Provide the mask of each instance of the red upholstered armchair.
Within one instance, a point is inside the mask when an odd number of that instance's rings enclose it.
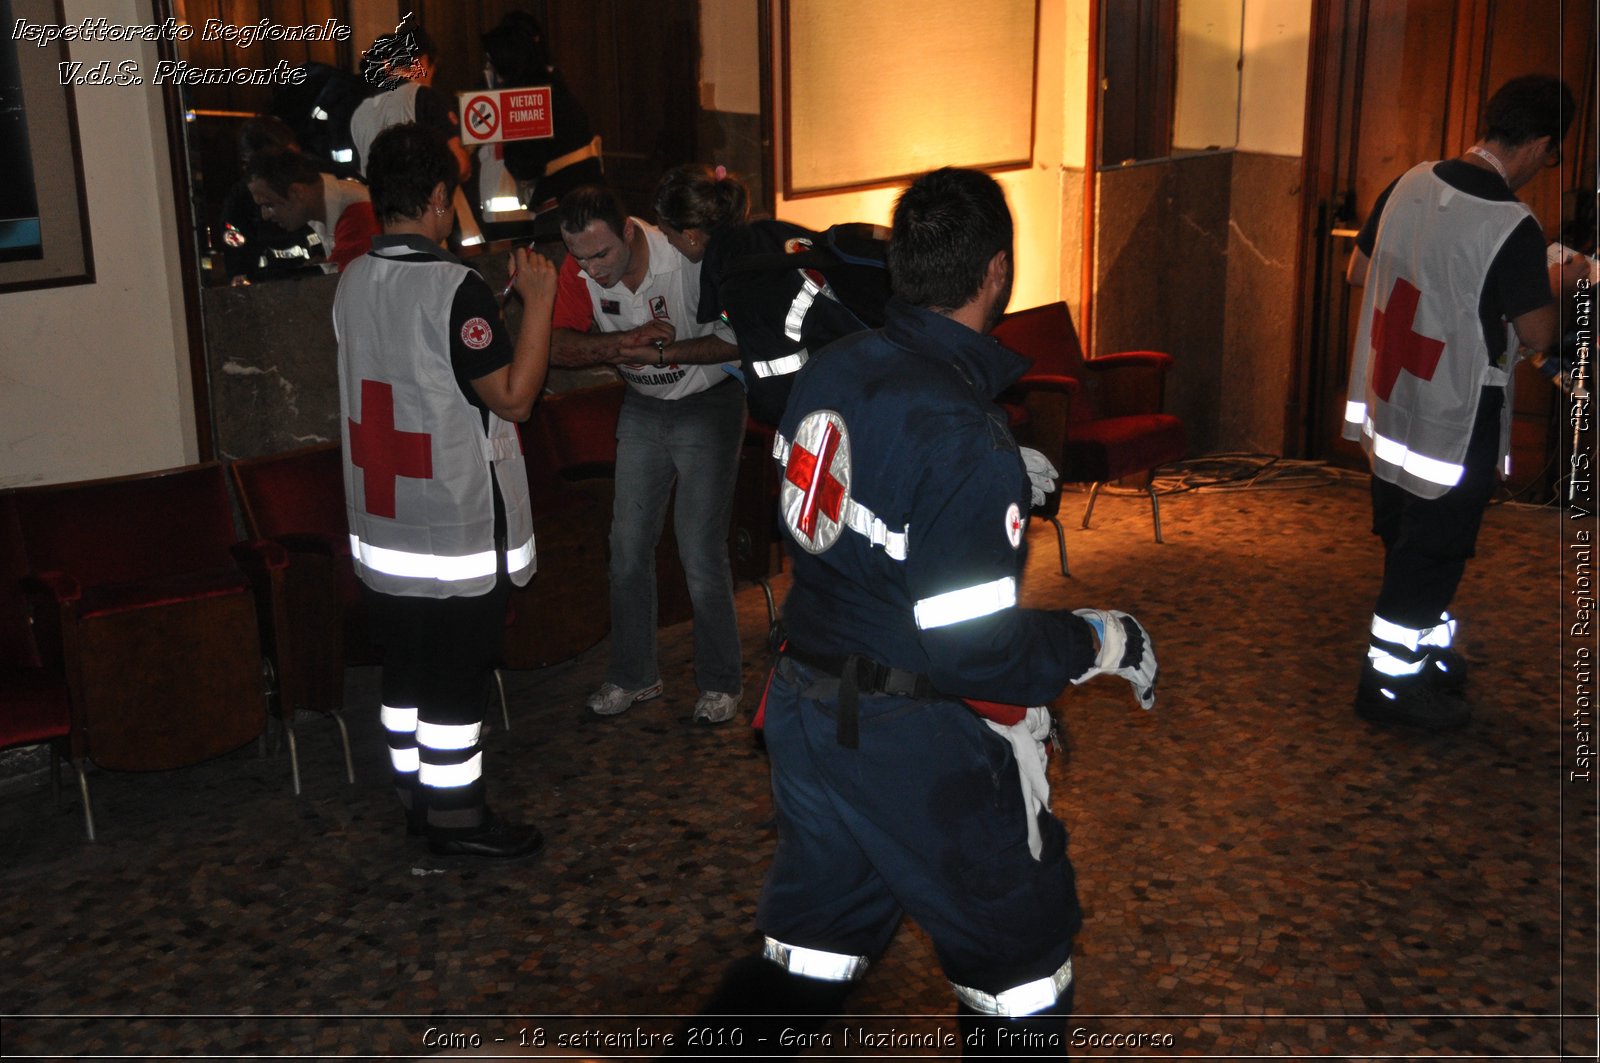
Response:
[[[0,494],[0,750],[49,743],[52,797],[60,803],[60,763],[63,752],[70,757],[71,705],[65,674],[42,666],[32,634],[32,624],[22,582],[26,569],[11,493]],[[81,765],[76,765],[87,839],[94,841],[95,833],[88,781]]]
[[[1061,483],[1089,483],[1091,487],[1081,526],[1087,528],[1100,487],[1106,482],[1140,474],[1150,499],[1156,542],[1162,541],[1158,496],[1151,485],[1154,469],[1185,457],[1185,429],[1180,419],[1162,411],[1165,375],[1174,360],[1168,353],[1150,351],[1121,352],[1086,361],[1065,302],[1056,302],[1008,314],[992,332],[996,340],[1032,361],[1032,366],[1016,386],[1014,395],[1026,405],[1026,422],[1019,433],[1023,443],[1041,450],[1056,466]],[[1056,526],[1063,574],[1068,574],[1064,538],[1054,511],[1043,514]]]
[[[264,735],[267,704],[255,594],[243,565],[278,579],[287,560],[275,545],[238,543],[222,465],[209,464],[116,479],[18,489],[10,499],[40,666],[66,682],[71,706],[70,752],[75,761],[117,770],[150,771],[182,767],[221,755]]]
[[[343,489],[340,445],[335,442],[273,455],[234,461],[230,469],[251,537],[277,543],[286,553],[288,564],[281,581],[256,588],[264,601],[278,588],[282,599],[274,605],[288,617],[283,639],[267,636],[263,646],[274,666],[275,709],[284,726],[294,771],[294,792],[301,793],[294,723],[297,712],[308,711],[329,715],[339,727],[348,783],[355,781],[347,726],[342,718],[345,666],[378,663],[378,655],[368,636],[362,600],[351,562]]]

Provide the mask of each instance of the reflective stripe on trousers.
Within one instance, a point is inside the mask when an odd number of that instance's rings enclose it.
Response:
[[[1073,977],[1071,958],[1069,957],[1052,975],[994,994],[951,983],[959,1000],[968,1007],[983,1014],[1007,1017],[1021,1017],[1034,1014],[1053,1006],[1072,983]]]
[[[841,982],[854,981],[863,974],[868,964],[867,956],[836,953],[790,945],[769,937],[765,938],[763,957],[776,963],[792,974],[824,981]]]

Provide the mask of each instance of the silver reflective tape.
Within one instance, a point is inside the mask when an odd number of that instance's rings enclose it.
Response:
[[[418,769],[418,781],[420,785],[436,789],[455,788],[469,785],[482,777],[482,753],[477,753],[463,763],[444,765],[421,763]]]
[[[350,537],[352,552],[358,563],[375,571],[406,578],[435,579],[450,582],[469,580],[494,575],[497,563],[496,552],[492,549],[459,556],[450,556],[380,547],[365,543],[353,532]]]
[[[1381,674],[1393,677],[1413,676],[1420,673],[1425,663],[1425,658],[1413,661],[1408,661],[1376,647],[1369,647],[1368,658],[1370,665]]]
[[[866,956],[835,953],[789,945],[766,936],[763,951],[764,958],[779,964],[792,974],[824,981],[840,982],[853,981],[860,977],[869,963]]]
[[[417,772],[420,764],[420,754],[414,746],[403,749],[391,749],[390,754],[392,766],[396,772]]]
[[[480,742],[481,724],[444,725],[426,722],[419,722],[416,729],[417,742],[419,746],[434,750],[461,750],[471,748]]]
[[[802,337],[802,328],[805,317],[816,298],[822,289],[809,278],[802,274],[803,280],[802,288],[796,294],[786,315],[785,324],[785,334],[792,340],[799,341]]]
[[[414,707],[407,708],[382,705],[380,709],[380,721],[385,729],[389,731],[408,735],[416,731],[418,719],[418,710]]]
[[[788,375],[799,371],[808,360],[808,352],[803,349],[793,354],[769,360],[752,362],[751,367],[757,377],[765,379],[775,376]]]
[[[951,983],[959,1000],[974,1010],[984,1014],[1008,1017],[1021,1017],[1037,1013],[1052,1006],[1072,983],[1073,975],[1070,956],[1054,974],[1007,990],[995,995]]]
[[[989,615],[1015,605],[1017,600],[1015,580],[1011,577],[1004,577],[994,581],[941,594],[920,600],[913,606],[918,629],[927,630]]]
[[[1373,614],[1370,632],[1373,637],[1380,640],[1403,646],[1411,650],[1417,649],[1425,633],[1423,630],[1408,628]]]
[[[1405,444],[1378,434],[1369,420],[1364,429],[1372,438],[1374,456],[1422,480],[1451,488],[1459,483],[1464,471],[1462,465],[1431,458],[1410,450]]]

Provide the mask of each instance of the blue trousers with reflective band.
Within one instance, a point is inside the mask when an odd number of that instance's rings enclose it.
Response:
[[[1374,532],[1385,542],[1384,578],[1374,612],[1387,620],[1421,630],[1436,625],[1456,593],[1468,560],[1474,556],[1476,540],[1484,512],[1499,482],[1497,466],[1500,434],[1500,414],[1505,394],[1503,387],[1485,387],[1465,458],[1463,480],[1437,499],[1424,499],[1374,476],[1371,481]]]
[[[381,694],[384,705],[416,709],[419,723],[454,726],[482,724],[494,668],[499,664],[503,646],[506,603],[511,583],[503,571],[492,591],[482,596],[438,599],[387,595],[362,586],[363,599],[373,636],[383,651]],[[416,773],[395,771],[395,780],[403,804],[409,809],[422,805],[429,835],[441,837],[472,830],[482,824],[485,808],[485,786],[481,774],[465,785],[436,788],[420,787]],[[417,749],[423,763],[459,771],[482,753],[481,739],[467,748],[443,750]],[[392,750],[401,736],[390,733]]]
[[[1081,919],[1064,827],[1049,813],[1039,815],[1043,853],[1038,862],[1029,854],[1025,808],[1012,747],[959,702],[872,695],[860,698],[859,748],[839,746],[833,709],[836,686],[802,663],[783,657],[773,675],[767,697],[765,731],[779,837],[777,851],[759,904],[758,925],[763,933],[789,945],[878,958],[907,913],[929,934],[949,981],[994,994],[1052,974],[1068,959]]]

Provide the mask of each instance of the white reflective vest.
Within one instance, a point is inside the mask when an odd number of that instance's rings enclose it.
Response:
[[[491,475],[498,484],[506,513],[506,568],[514,584],[525,585],[536,567],[527,472],[516,427],[491,413],[485,414],[466,400],[457,382],[450,359],[450,319],[453,300],[468,268],[455,261],[403,262],[394,258],[415,252],[403,247],[377,250],[352,262],[340,279],[333,314],[338,346],[345,489],[352,553],[358,577],[375,591],[402,596],[442,598],[486,594],[494,585],[498,568]]]
[[[1433,163],[1423,163],[1408,171],[1394,187],[1380,221],[1366,280],[1353,355],[1342,436],[1363,443],[1375,476],[1423,498],[1437,498],[1459,483],[1483,387],[1502,386],[1508,393],[1502,408],[1500,457],[1502,466],[1509,451],[1511,365],[1517,342],[1509,336],[1504,366],[1491,366],[1478,313],[1481,294],[1494,258],[1509,236],[1531,212],[1520,201],[1488,201],[1459,191],[1433,174]]]

